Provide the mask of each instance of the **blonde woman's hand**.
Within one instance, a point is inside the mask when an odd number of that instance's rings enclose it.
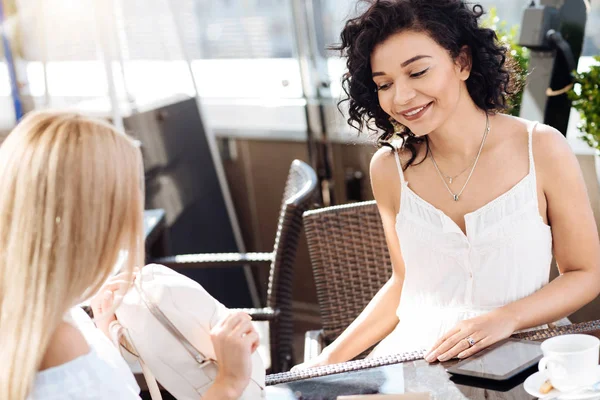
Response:
[[[516,322],[512,315],[503,309],[497,309],[486,314],[470,319],[459,322],[455,327],[439,339],[425,356],[426,361],[431,362],[438,360],[442,362],[457,357],[461,359],[466,358],[500,341],[509,337],[515,332]]]
[[[226,399],[238,399],[249,384],[252,371],[252,365],[251,356],[259,345],[259,337],[251,322],[251,317],[242,312],[234,312],[218,323],[211,331],[211,338],[217,359],[219,371],[211,390],[220,394],[215,398]]]
[[[291,370],[293,372],[307,369],[312,368],[328,365],[332,363],[329,358],[326,352],[324,351],[316,357],[305,362],[294,366]]]
[[[106,336],[110,338],[109,329],[110,323],[116,320],[113,308],[114,303],[122,300],[122,294],[116,294],[116,292],[124,293],[130,288],[134,281],[130,277],[124,272],[113,276],[108,279],[98,292],[91,300],[91,305],[94,317],[94,321],[96,325]],[[139,273],[139,269],[135,268],[133,278]]]

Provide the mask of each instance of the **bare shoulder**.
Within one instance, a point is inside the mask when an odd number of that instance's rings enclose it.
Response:
[[[407,150],[403,149],[393,149],[387,146],[384,146],[377,151],[372,157],[370,165],[370,170],[371,180],[385,181],[388,183],[395,182],[399,184],[401,180],[399,170],[398,161],[396,155],[397,153],[401,166],[405,166],[411,157],[411,153]]]
[[[396,177],[398,175],[397,170],[397,166],[395,156],[394,154],[396,150],[386,146],[385,146],[378,149],[373,156],[371,160],[370,167],[371,176],[373,177],[375,175],[377,177],[386,176],[391,173],[395,173]]]
[[[553,159],[554,156],[574,155],[565,137],[555,128],[545,124],[539,123],[536,125],[532,135],[533,142],[532,142],[534,154],[536,157],[536,161],[539,159]]]
[[[521,133],[526,132],[535,124],[532,134],[532,147],[535,161],[539,168],[549,161],[554,162],[556,157],[572,154],[569,144],[563,135],[556,129],[548,125],[541,123],[537,123],[521,118],[506,115],[502,115],[503,122],[507,129],[502,130],[506,133],[510,133],[518,140],[517,147],[522,148],[521,142],[527,143],[528,138]]]
[[[569,180],[579,176],[581,173],[579,163],[568,142],[561,132],[554,128],[544,124],[538,123],[535,128],[532,134],[532,139],[533,153],[537,172],[545,188],[557,185],[565,180]]]
[[[66,322],[61,322],[51,338],[47,350],[43,357],[40,369],[42,370],[58,366],[70,362],[77,358],[89,354],[90,348],[82,333],[78,329]]]
[[[399,194],[401,189],[399,172],[395,154],[397,150],[384,146],[377,151],[372,157],[370,165],[370,170],[371,184],[374,196],[380,206],[388,206],[394,208],[399,201]],[[402,151],[399,151],[400,159],[404,162],[405,155]]]

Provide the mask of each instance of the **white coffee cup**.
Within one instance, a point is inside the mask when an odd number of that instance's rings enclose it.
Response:
[[[582,334],[573,334],[554,337],[546,340],[540,345],[544,356],[540,361],[538,365],[539,371],[545,372],[553,387],[561,391],[567,392],[596,383],[598,380],[598,369],[600,346],[600,340],[594,336]]]

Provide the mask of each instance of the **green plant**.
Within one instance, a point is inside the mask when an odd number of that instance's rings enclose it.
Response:
[[[572,101],[572,106],[580,113],[581,121],[578,125],[578,129],[582,134],[582,139],[592,148],[600,152],[600,56],[594,56],[596,63],[592,64],[587,72],[574,73],[575,81],[575,86],[569,93],[569,97]]]
[[[508,29],[506,21],[501,21],[497,15],[497,9],[493,6],[489,11],[486,18],[482,23],[482,25],[494,30],[499,40],[507,46],[509,55],[517,66],[516,84],[519,89],[508,101],[508,113],[515,116],[519,116],[523,92],[527,75],[529,59],[529,49],[518,45],[519,25],[514,25]]]

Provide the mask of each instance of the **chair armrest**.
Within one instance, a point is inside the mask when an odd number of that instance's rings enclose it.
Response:
[[[253,321],[271,321],[277,319],[280,313],[281,312],[277,309],[268,308],[268,307],[266,308],[240,308],[232,309],[232,311],[241,311],[246,313],[251,316]]]
[[[273,261],[274,254],[271,252],[255,252],[253,253],[212,253],[192,254],[178,255],[159,258],[151,260],[151,263],[161,264],[170,268],[203,268],[226,267],[238,266],[246,264],[269,263]]]
[[[306,362],[317,357],[321,353],[325,346],[324,339],[323,330],[312,330],[305,333],[304,359],[304,362]]]

